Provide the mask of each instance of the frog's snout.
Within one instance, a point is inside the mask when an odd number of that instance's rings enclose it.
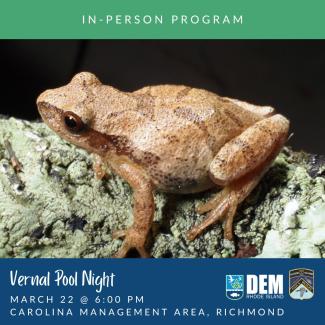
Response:
[[[52,122],[52,124],[54,120],[58,118],[58,112],[56,107],[52,105],[47,102],[39,100],[37,100],[37,107],[40,114],[44,122],[48,124]]]
[[[37,106],[39,107],[39,104],[42,103],[49,102],[49,98],[50,94],[49,90],[45,90],[47,91],[43,91],[38,97],[36,101]]]

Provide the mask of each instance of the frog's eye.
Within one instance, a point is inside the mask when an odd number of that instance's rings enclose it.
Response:
[[[66,128],[70,131],[74,133],[78,133],[82,131],[85,127],[85,125],[79,116],[73,113],[74,112],[69,112],[65,112],[63,117]]]

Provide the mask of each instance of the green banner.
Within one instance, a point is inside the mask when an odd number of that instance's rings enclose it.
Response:
[[[298,0],[201,0],[197,1],[183,0],[163,0],[159,1],[147,0],[59,0],[52,1],[39,0],[2,0],[0,6],[0,38],[5,39],[148,39],[306,39],[320,39],[325,38],[325,0],[302,1]]]

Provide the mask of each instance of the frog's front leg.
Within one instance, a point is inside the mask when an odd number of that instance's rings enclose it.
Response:
[[[109,173],[106,162],[104,161],[102,157],[96,154],[93,154],[93,163],[92,168],[95,174],[97,179],[102,180],[105,176],[109,176],[110,175],[110,171]]]
[[[150,257],[150,254],[145,250],[145,245],[147,237],[152,225],[155,207],[154,203],[153,188],[150,179],[142,168],[127,159],[119,158],[114,161],[111,165],[112,169],[121,177],[126,180],[133,190],[133,218],[134,218],[132,226],[125,230],[116,231],[113,235],[113,237],[125,237],[121,247],[115,256],[121,258],[126,256],[129,250],[134,248],[137,250],[141,257]]]
[[[262,120],[247,129],[237,137],[227,143],[218,153],[210,165],[210,172],[212,180],[218,185],[224,186],[224,189],[209,201],[198,208],[198,213],[204,213],[210,211],[206,219],[200,224],[192,228],[188,233],[188,238],[192,240],[205,230],[209,226],[220,220],[225,219],[224,234],[224,239],[233,240],[233,231],[232,226],[237,207],[251,192],[259,182],[266,171],[283,146],[287,138],[289,126],[288,119],[278,114]]]

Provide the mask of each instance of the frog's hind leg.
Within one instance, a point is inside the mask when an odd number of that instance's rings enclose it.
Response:
[[[221,149],[212,162],[210,166],[211,179],[218,185],[224,186],[224,189],[209,201],[198,208],[198,213],[204,213],[210,211],[206,219],[200,224],[192,228],[187,235],[191,241],[200,234],[209,226],[221,220],[225,219],[224,234],[225,239],[232,240],[233,238],[232,226],[234,217],[238,206],[251,192],[256,186],[270,165],[281,149],[287,138],[289,123],[287,119],[278,114],[262,120],[250,127],[237,137],[229,142]]]
[[[224,231],[224,239],[233,240],[233,221],[237,210],[237,206],[244,200],[259,181],[263,174],[258,174],[254,176],[250,175],[226,187],[213,198],[202,206],[205,208],[213,206],[205,219],[199,224],[193,227],[187,234],[188,240],[193,240],[199,235],[208,227],[216,222],[225,220]],[[198,210],[206,212],[201,205]]]
[[[210,211],[205,219],[198,225],[193,227],[187,234],[188,239],[191,240],[195,239],[198,235],[202,233],[206,228],[218,221],[222,221],[227,216],[231,206],[230,196],[229,195],[228,188],[226,188],[220,192],[213,198],[206,203],[200,206],[197,210],[198,213],[202,214],[208,211]]]
[[[221,191],[217,193],[214,197],[207,201],[207,202],[200,205],[196,208],[196,212],[200,214],[203,214],[212,210],[218,207],[225,197],[226,196],[228,195],[228,190],[221,190]]]

